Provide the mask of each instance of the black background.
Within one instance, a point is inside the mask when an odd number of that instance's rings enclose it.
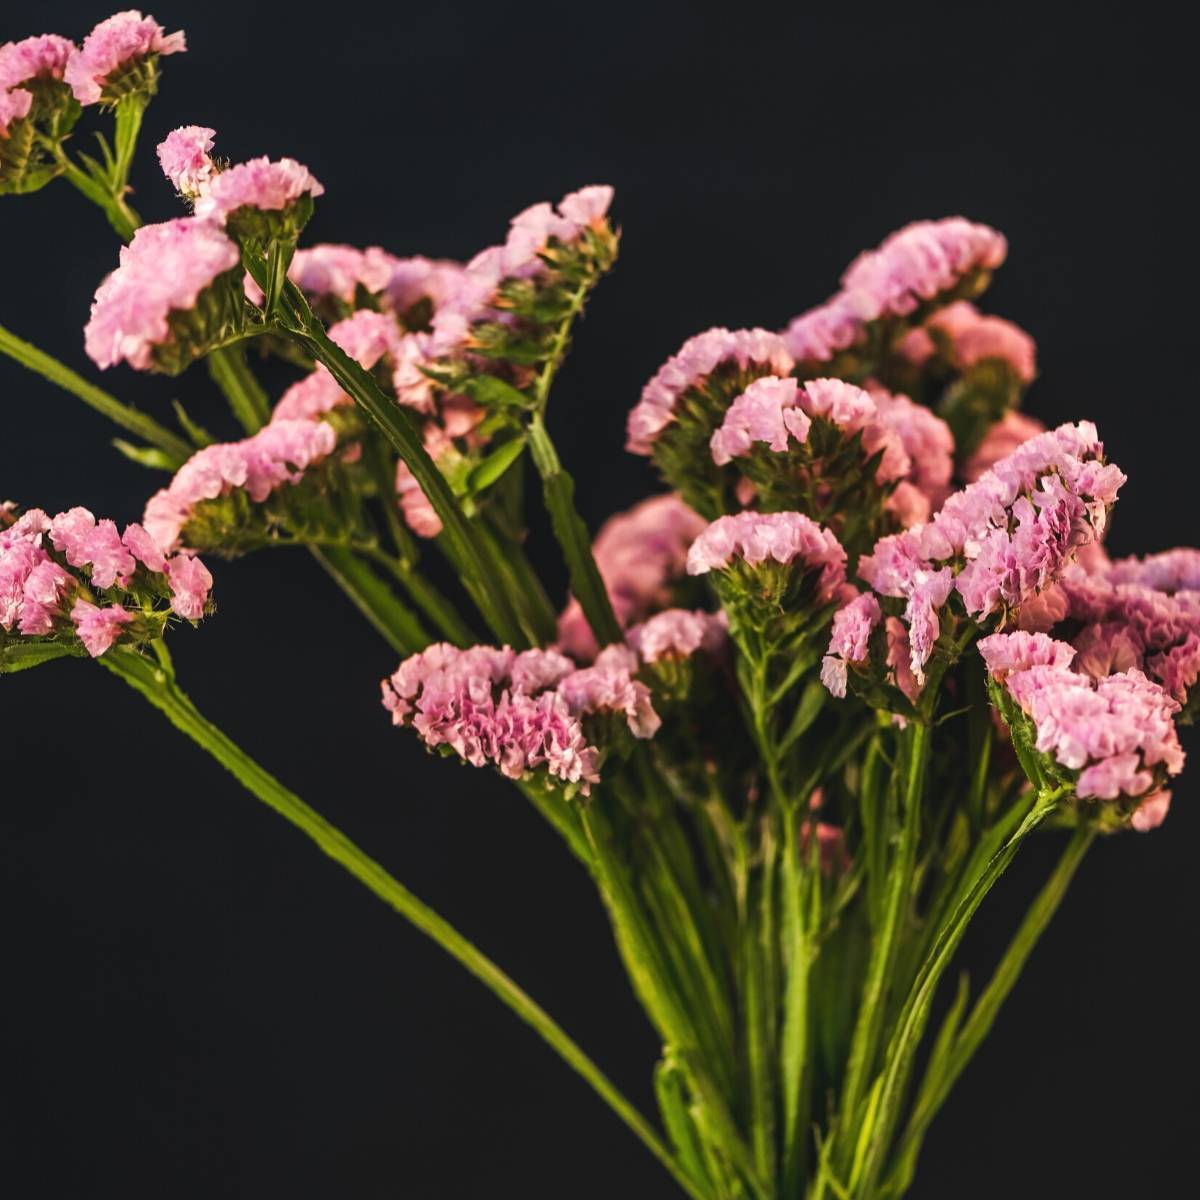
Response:
[[[1119,554],[1195,542],[1194,201],[1183,182],[1193,141],[1167,50],[1182,34],[1141,5],[1054,26],[1015,9],[727,8],[719,17],[685,5],[341,5],[310,9],[223,2],[156,6],[167,29],[186,27],[191,52],[164,61],[164,87],[148,115],[135,202],[147,220],[177,215],[151,147],[178,123],[215,125],[222,155],[294,154],[326,183],[310,237],[463,258],[502,237],[510,214],[592,181],[616,184],[624,261],[596,296],[552,405],[552,425],[592,526],[656,487],[644,463],[622,452],[624,417],[645,379],[686,336],[715,324],[777,326],[829,293],[847,260],[907,220],[960,212],[1005,230],[1012,251],[985,304],[1037,336],[1042,373],[1028,406],[1047,422],[1093,417],[1129,478],[1110,541]],[[667,1177],[591,1092],[477,983],[259,804],[102,670],[60,662],[0,684],[0,876],[4,971],[0,989],[0,1186],[15,1196],[256,1197],[674,1196]],[[303,554],[282,552],[214,566],[219,615],[172,640],[182,680],[201,707],[521,980],[645,1108],[656,1043],[628,990],[590,884],[518,795],[495,778],[425,758],[412,736],[391,732],[376,691],[393,658]],[[930,1137],[914,1194],[926,1198],[1178,1196],[1195,1158],[1196,776],[1183,779],[1165,829],[1098,845],[997,1026]],[[0,200],[0,321],[88,372],[80,332],[94,287],[116,258],[103,218],[59,183],[34,198]],[[0,492],[53,511],[78,502],[125,522],[158,482],[108,450],[106,422],[47,384],[0,360]],[[1050,836],[1023,854],[977,920],[964,959],[985,972],[1057,850]],[[174,395],[207,424],[234,433],[202,374],[167,382],[118,368],[103,383],[161,415]],[[0,40],[49,29],[80,38],[107,10],[94,2],[5,7]],[[534,550],[557,580],[543,529]]]

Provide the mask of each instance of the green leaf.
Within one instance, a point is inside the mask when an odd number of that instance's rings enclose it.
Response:
[[[460,385],[463,391],[479,404],[485,407],[494,407],[528,409],[533,408],[533,401],[524,393],[496,376],[485,374],[471,377],[463,381]]]
[[[215,440],[211,434],[203,427],[190,418],[181,402],[173,399],[172,406],[178,422],[199,449],[212,444]]]
[[[527,444],[524,437],[519,437],[506,442],[480,462],[469,472],[466,482],[468,492],[473,495],[477,495],[497,482],[517,461],[525,450]]]
[[[7,644],[0,644],[0,674],[13,674],[62,657],[81,657],[86,654],[81,645],[55,642],[31,642],[20,641]]]
[[[179,465],[175,457],[156,447],[136,445],[118,437],[111,442],[114,448],[126,458],[146,468],[174,472]]]

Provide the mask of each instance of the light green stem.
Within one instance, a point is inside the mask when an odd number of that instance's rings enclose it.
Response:
[[[1079,827],[1070,838],[1054,871],[1030,907],[987,986],[975,1003],[969,1016],[951,1043],[947,1057],[923,1083],[897,1155],[897,1163],[885,1189],[889,1195],[900,1195],[910,1184],[924,1134],[958,1079],[989,1032],[1004,1002],[1014,986],[1030,955],[1059,907],[1078,868],[1097,833],[1093,826]]]
[[[1007,868],[1022,843],[1053,811],[1062,795],[1060,789],[1039,795],[1038,802],[1012,836],[993,857],[965,894],[936,940],[932,949],[922,966],[897,1020],[889,1042],[884,1069],[878,1083],[878,1102],[861,1169],[851,1188],[852,1200],[867,1200],[872,1197],[897,1118],[904,1086],[927,1020],[935,989],[959,944],[972,917],[992,887]]]
[[[349,549],[331,546],[310,546],[310,553],[394,650],[402,656],[413,655],[428,645],[431,640],[415,614],[397,599],[391,589],[382,583],[367,564],[363,562]]]
[[[239,346],[226,346],[211,351],[207,357],[208,369],[211,377],[224,394],[235,417],[249,435],[256,432],[270,419],[270,405],[268,397],[246,363],[243,349]]]
[[[203,717],[165,669],[133,650],[118,646],[97,660],[142,695],[179,729],[228,769],[245,788],[311,839],[326,854],[350,872],[371,891],[440,946],[531,1027],[599,1094],[694,1200],[706,1200],[663,1143],[658,1134],[566,1032],[502,970],[439,915],[410,892],[336,828],[263,769],[222,732]]]
[[[73,395],[120,427],[144,439],[170,457],[176,466],[181,465],[193,452],[193,447],[150,417],[123,403],[48,354],[0,326],[0,352]]]

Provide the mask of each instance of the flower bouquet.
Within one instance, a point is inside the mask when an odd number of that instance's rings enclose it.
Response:
[[[0,674],[88,657],[128,684],[270,806],[479,978],[578,1072],[693,1200],[895,1200],[909,1189],[927,1130],[988,1031],[1093,839],[1163,821],[1200,670],[1200,551],[1180,550],[1112,562],[1102,540],[1124,478],[1088,420],[1047,430],[1019,409],[1037,366],[1032,338],[974,305],[1007,254],[1002,234],[961,218],[912,223],[851,263],[836,294],[778,331],[713,329],[691,338],[655,373],[628,417],[628,450],[650,458],[668,488],[589,534],[549,429],[551,394],[577,319],[619,252],[610,187],[590,186],[518,214],[503,241],[463,264],[342,245],[300,245],[322,183],[294,159],[221,160],[212,129],[183,125],[156,148],[182,215],[144,226],[130,204],[129,172],[165,57],[186,50],[183,36],[132,10],[104,20],[79,44],[48,34],[0,46],[0,194],[27,196],[63,179],[104,215],[123,246],[96,292],[84,344],[94,364],[171,375],[203,365],[243,436],[222,443],[179,405],[169,428],[0,327],[0,351],[100,411],[125,432],[116,449],[158,476],[139,523],[0,505]],[[639,1112],[556,1022],[485,955],[227,737],[181,690],[165,640],[212,613],[210,560],[283,547],[304,547],[401,660],[382,686],[382,717],[446,759],[498,771],[520,789],[595,883],[631,985],[663,1045],[654,1078],[658,1120]],[[973,916],[1027,839],[1061,829],[1062,854],[982,988],[963,979],[933,1020],[935,998]],[[528,484],[533,483],[567,571],[571,596],[552,598],[527,556]],[[95,117],[96,153],[79,150],[77,125]],[[266,368],[292,379],[274,399],[259,380]]]

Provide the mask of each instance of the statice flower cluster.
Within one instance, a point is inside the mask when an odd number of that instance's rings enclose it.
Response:
[[[129,524],[122,533],[110,519],[97,520],[87,509],[76,507],[51,517],[39,509],[30,509],[18,517],[11,504],[0,507],[0,656],[11,634],[68,645],[77,641],[94,658],[104,653],[118,640],[140,642],[160,636],[170,613],[195,622],[205,613],[213,579],[201,560],[187,554],[167,554],[143,525]]]
[[[1079,799],[1122,801],[1122,812],[1132,812],[1135,806],[1129,803],[1161,789],[1165,777],[1181,772],[1185,758],[1173,723],[1180,704],[1136,668],[1095,677],[1071,668],[1076,650],[1043,634],[1018,633],[993,635],[979,642],[979,650],[993,678],[1011,703],[1000,706],[1011,724],[1017,709],[1031,724],[1034,749],[1050,757],[1054,766],[1065,769]]]
[[[186,51],[186,39],[182,31],[168,34],[158,22],[136,10],[127,10],[101,21],[72,54],[66,65],[64,78],[81,104],[113,104],[125,96],[141,91],[153,92],[157,83],[156,65],[158,57]]]
[[[120,250],[120,265],[98,287],[85,333],[85,347],[90,358],[103,369],[124,360],[140,371],[155,368],[175,374],[216,342],[236,334],[243,326],[244,312],[240,293],[241,255],[236,243],[210,222],[186,217],[140,228],[129,245]]]
[[[844,272],[840,291],[824,304],[795,318],[783,334],[789,351],[799,363],[825,364],[866,337],[870,324],[888,317],[909,318],[927,305],[977,293],[985,287],[992,271],[1003,263],[1008,247],[1003,235],[986,226],[955,217],[934,221],[915,222],[889,236],[876,250],[863,252]]]
[[[615,725],[621,725],[635,738],[652,737],[660,724],[645,685],[634,678],[638,658],[625,646],[611,646],[600,654],[593,666],[581,668],[555,650],[516,651],[479,645],[465,650],[440,642],[405,660],[382,685],[383,701],[396,725],[411,725],[428,747],[452,753],[473,766],[493,765],[511,779],[539,779],[570,794],[585,794],[598,782],[605,752],[618,742]]]
[[[897,348],[901,355],[916,365],[924,365],[939,354],[944,355],[950,366],[965,371],[987,360],[1004,362],[1024,385],[1032,382],[1036,374],[1036,344],[1028,334],[1009,320],[981,313],[970,301],[955,302],[936,312],[923,326],[913,330],[901,340]]]
[[[904,599],[903,617],[910,640],[912,669],[919,681],[941,631],[940,611],[954,592],[967,616],[977,622],[1021,607],[1056,582],[1079,548],[1104,536],[1108,510],[1125,478],[1118,468],[1103,461],[1103,447],[1091,422],[1063,426],[1029,440],[966,488],[950,497],[930,522],[884,538],[858,563],[857,574],[881,596]]]

